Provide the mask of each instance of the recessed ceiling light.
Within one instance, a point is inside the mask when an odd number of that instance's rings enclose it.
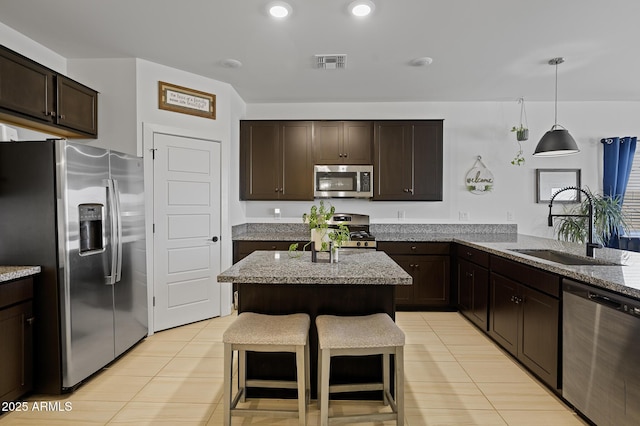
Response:
[[[415,66],[426,66],[430,65],[433,61],[433,59],[429,57],[420,57],[414,59],[410,61],[410,65]]]
[[[363,17],[367,16],[372,13],[375,9],[375,5],[372,1],[368,0],[358,0],[351,3],[350,4],[348,9],[354,16],[359,17]]]
[[[230,59],[224,59],[220,62],[223,67],[228,68],[232,68],[234,69],[242,67],[242,63],[238,60],[229,58]]]
[[[268,4],[267,9],[270,15],[276,18],[284,18],[291,14],[293,8],[289,4],[283,1],[276,1]]]

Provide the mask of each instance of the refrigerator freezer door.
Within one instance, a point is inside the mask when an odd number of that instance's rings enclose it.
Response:
[[[109,178],[109,160],[108,151],[98,148],[56,141],[58,204],[58,229],[60,254],[61,310],[62,388],[71,388],[110,362],[114,359],[113,300],[112,287],[105,282],[109,272],[111,228],[109,222],[106,183]],[[96,208],[95,216],[90,219],[102,221],[103,248],[80,253],[81,227],[80,222],[87,219],[86,207],[89,203]]]
[[[112,151],[110,157],[111,178],[114,182],[114,187],[119,189],[117,202],[120,212],[120,230],[119,267],[116,273],[118,278],[112,287],[114,292],[115,344],[115,357],[120,355],[148,334],[148,320],[146,274],[146,253],[143,166],[143,159]]]

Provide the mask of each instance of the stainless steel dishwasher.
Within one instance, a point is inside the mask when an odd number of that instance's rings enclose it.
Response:
[[[640,301],[566,279],[563,279],[563,387],[562,394],[575,408],[599,426],[614,425],[640,425]]]

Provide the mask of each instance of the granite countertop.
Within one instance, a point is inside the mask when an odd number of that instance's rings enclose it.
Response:
[[[384,252],[371,250],[353,250],[340,252],[338,263],[311,263],[311,252],[304,252],[298,257],[293,257],[286,251],[256,251],[217,276],[217,282],[272,284],[317,284],[356,285],[363,284],[386,285],[412,285],[412,278]]]
[[[595,249],[595,261],[616,263],[616,266],[594,265],[566,265],[511,251],[515,249],[547,249],[575,255],[585,257],[585,245],[558,241],[553,239],[517,234],[514,240],[506,242],[483,241],[479,238],[473,239],[460,236],[453,239],[456,242],[532,266],[569,278],[640,299],[640,253],[613,249]]]
[[[30,276],[41,272],[41,268],[38,266],[0,266],[0,283]]]

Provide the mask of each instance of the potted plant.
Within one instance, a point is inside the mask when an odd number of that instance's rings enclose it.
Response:
[[[516,126],[512,127],[511,132],[516,132],[516,135],[517,141],[524,141],[528,140],[529,130],[528,128],[524,127],[525,126],[521,123],[520,125],[516,127]]]
[[[592,193],[589,188],[584,189],[589,193],[593,200],[594,218],[594,241],[606,247],[608,242],[615,233],[628,229],[628,225],[626,221],[626,217],[622,209],[622,204],[619,196],[613,197]],[[574,205],[566,214],[571,214],[580,215],[583,217],[558,217],[554,230],[558,239],[570,242],[585,243],[588,239],[588,226],[587,217],[589,205],[589,201],[587,197],[579,204]]]
[[[310,213],[304,213],[302,217],[304,223],[309,224],[310,234],[310,241],[303,246],[303,251],[314,242],[316,251],[329,251],[330,245],[333,249],[335,258],[337,259],[337,251],[345,241],[349,241],[350,237],[349,230],[347,226],[341,224],[336,228],[330,228],[327,222],[331,219],[335,212],[335,206],[326,207],[322,199],[318,206],[314,205],[310,208]],[[290,255],[298,249],[298,242],[290,245],[289,249]]]

